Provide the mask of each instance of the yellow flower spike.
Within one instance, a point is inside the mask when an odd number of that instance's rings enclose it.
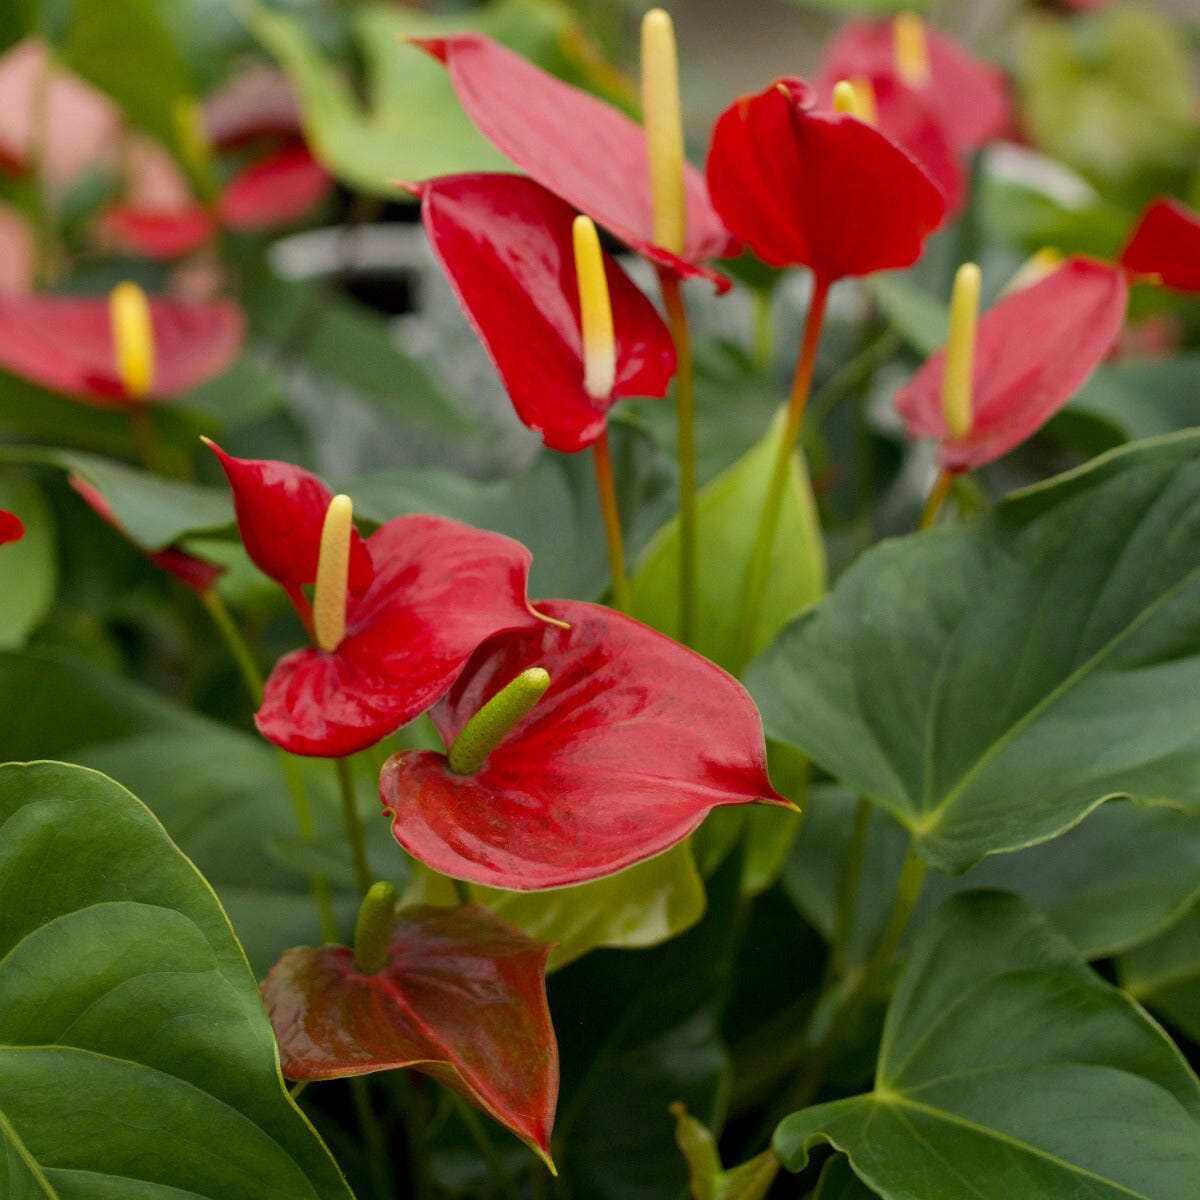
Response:
[[[112,288],[109,299],[109,312],[113,344],[114,364],[117,375],[130,398],[141,400],[149,395],[153,382],[155,366],[155,352],[153,330],[149,303],[143,290],[136,283],[125,281]]]
[[[654,242],[673,253],[682,255],[686,230],[686,211],[683,173],[684,146],[676,45],[671,17],[663,10],[655,7],[644,15],[641,30],[641,83],[643,119],[646,136],[652,199]]]
[[[1043,247],[1027,259],[1015,273],[1005,286],[1001,295],[1006,295],[1033,285],[1050,275],[1064,260],[1064,253],[1056,247]]]
[[[962,438],[969,433],[973,423],[972,402],[972,379],[981,279],[980,269],[975,263],[965,263],[957,270],[952,293],[943,375],[943,408],[948,432],[952,438]]]
[[[455,738],[448,752],[448,767],[454,774],[469,775],[481,770],[490,754],[533,709],[549,688],[552,678],[543,667],[531,667],[522,672],[497,693],[474,714]]]
[[[930,83],[931,75],[925,26],[921,17],[912,12],[900,12],[893,19],[893,39],[896,71],[902,81],[909,86],[918,89],[926,87]]]
[[[875,125],[877,121],[877,107],[874,89],[869,78],[857,76],[849,80],[842,80],[834,86],[833,101],[835,111],[851,115],[868,124]]]
[[[344,637],[348,575],[353,515],[352,501],[347,495],[339,494],[332,499],[326,513],[322,531],[312,609],[314,640],[320,650],[334,651]]]
[[[576,216],[573,225],[573,245],[579,294],[585,377],[584,386],[588,395],[595,400],[608,400],[615,384],[616,362],[615,339],[611,303],[599,238],[594,223],[587,216]]]

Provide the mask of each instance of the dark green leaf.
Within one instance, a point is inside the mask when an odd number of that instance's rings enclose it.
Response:
[[[7,473],[0,480],[0,508],[17,514],[24,523],[26,532],[22,540],[6,544],[0,551],[0,647],[21,646],[45,617],[54,603],[57,579],[57,545],[53,515],[36,485],[22,475]]]
[[[284,1090],[273,1038],[255,983],[215,895],[149,812],[129,793],[98,773],[54,763],[0,766],[0,822],[5,830],[0,893],[0,1157],[8,1196],[45,1200],[103,1197],[167,1200],[187,1194],[233,1200],[351,1198],[333,1161]]]
[[[1200,1042],[1200,903],[1160,937],[1124,956],[1118,963],[1120,982],[1126,991],[1196,1042]]]
[[[1184,353],[1168,357],[1120,362],[1100,368],[1070,404],[1067,412],[1079,412],[1106,421],[1115,427],[1126,440],[1132,441],[1175,432],[1188,427],[1200,425],[1200,353]]]

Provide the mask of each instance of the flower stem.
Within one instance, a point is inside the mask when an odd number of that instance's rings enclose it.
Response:
[[[371,1101],[368,1082],[360,1076],[349,1079],[352,1100],[366,1146],[373,1189],[378,1200],[386,1200],[395,1195],[390,1175],[388,1146]]]
[[[352,856],[357,883],[361,894],[365,897],[371,887],[373,879],[369,865],[363,831],[356,805],[352,766],[348,757],[333,759],[338,781],[345,829]]]
[[[680,474],[679,633],[679,640],[685,644],[691,644],[696,598],[697,557],[697,513],[694,424],[694,370],[689,326],[678,276],[659,268],[660,287],[677,356],[676,397],[678,432],[678,454]]]
[[[626,571],[621,527],[614,480],[607,428],[593,445],[593,453],[600,504],[603,518],[612,580],[613,604],[619,611],[629,613],[631,606],[630,588]]]
[[[739,648],[736,660],[736,674],[740,674],[752,656],[754,637],[765,601],[765,592],[775,537],[792,460],[812,382],[830,283],[818,277],[815,282],[790,394],[787,416],[758,528],[753,542],[744,585]]]
[[[256,708],[261,704],[264,684],[262,675],[251,651],[227,607],[212,588],[200,594],[201,600],[226,644],[236,664],[247,691]],[[301,839],[311,843],[314,838],[314,828],[309,800],[295,758],[276,746],[277,754],[293,806]],[[323,875],[315,874],[309,880],[320,921],[322,936],[329,942],[336,942],[338,934],[327,880]]]
[[[922,511],[917,527],[919,532],[933,527],[954,482],[954,473],[944,468],[939,471]]]

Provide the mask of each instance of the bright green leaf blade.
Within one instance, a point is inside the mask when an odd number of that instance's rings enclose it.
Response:
[[[57,580],[57,548],[53,515],[35,484],[19,475],[7,474],[0,478],[0,508],[17,514],[24,523],[26,532],[22,540],[6,544],[0,551],[0,648],[21,646],[47,614],[54,602]]]
[[[133,795],[98,773],[56,763],[0,766],[0,821],[6,833],[0,856],[0,1138],[10,1169],[17,1163],[17,1193],[48,1200],[89,1200],[100,1197],[173,1200],[184,1193],[240,1200],[351,1198],[344,1180],[307,1121],[284,1092],[273,1036],[252,975],[212,890]]]
[[[916,938],[889,1010],[874,1090],[867,1095],[817,1106],[789,1116],[777,1129],[773,1145],[787,1168],[802,1169],[813,1146],[826,1140],[848,1155],[856,1173],[886,1200],[960,1200],[965,1195],[1008,1200],[1133,1200],[1178,1200],[1200,1188],[1200,1085],[1177,1050],[1126,996],[1102,982],[1076,957],[1070,945],[1016,896],[976,891],[951,899],[928,920]]]
[[[781,412],[766,435],[741,459],[700,491],[697,503],[697,600],[693,648],[728,670],[736,672],[742,639],[741,626],[745,582],[751,551],[769,485],[784,421]],[[772,553],[765,596],[751,643],[753,654],[768,646],[784,623],[824,595],[826,573],[824,549],[815,503],[799,454],[794,453]],[[634,616],[672,636],[678,636],[680,523],[677,516],[654,537],[631,580]]]
[[[1123,987],[1138,1000],[1193,1040],[1200,1042],[1200,903],[1158,938],[1118,959],[1119,978]]]
[[[778,1174],[780,1164],[770,1149],[729,1170],[723,1171],[715,1139],[706,1126],[688,1113],[683,1103],[671,1104],[671,1111],[676,1120],[675,1137],[680,1150],[688,1162],[691,1200],[763,1200]]]
[[[915,834],[920,855],[939,869],[958,872],[988,853],[1030,846],[1066,830],[1107,797],[1126,793],[1140,800],[1190,806],[1200,799],[1200,629],[1191,615],[1200,609],[1200,572],[1194,551],[1200,537],[1200,434],[1185,434],[1117,451],[1075,472],[1013,496],[977,523],[882,544],[862,557],[820,607],[794,623],[747,674],[770,736],[795,745],[848,786],[887,808]]]
[[[513,892],[467,884],[471,899],[537,940],[553,944],[547,967],[555,970],[599,947],[632,949],[649,947],[673,938],[698,922],[705,910],[705,890],[686,840],[664,853],[611,876],[582,885],[534,893]],[[453,905],[460,902],[454,882],[414,863],[410,885],[403,903]]]

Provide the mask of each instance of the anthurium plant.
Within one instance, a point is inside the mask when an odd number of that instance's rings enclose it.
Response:
[[[369,0],[31,0],[0,16],[0,1200],[1189,1200],[1200,1195],[1200,158],[1194,20],[1136,1],[891,6],[878,0],[765,0],[715,29],[711,6],[504,0],[449,4]]]

